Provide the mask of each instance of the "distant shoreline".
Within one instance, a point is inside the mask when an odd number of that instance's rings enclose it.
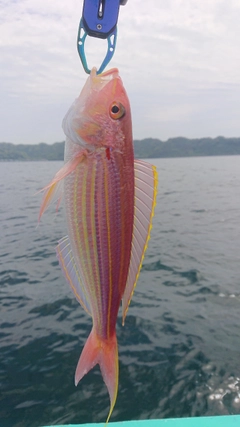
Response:
[[[171,138],[164,142],[158,139],[148,138],[141,140],[134,140],[134,153],[136,158],[166,158],[220,156],[240,155],[240,137],[232,138],[227,138],[221,136],[214,138],[210,138],[190,139],[182,137]],[[51,144],[40,143],[35,145],[23,145],[25,144],[16,145],[2,142],[0,145],[0,161],[59,161],[63,160],[64,154],[64,142],[58,142]]]

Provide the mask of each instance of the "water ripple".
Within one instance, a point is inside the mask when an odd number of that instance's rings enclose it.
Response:
[[[159,188],[158,200],[151,238],[143,266],[123,328],[120,315],[117,324],[117,333],[119,345],[119,394],[111,421],[175,417],[232,414],[240,414],[240,380],[239,365],[240,343],[239,320],[239,220],[238,191],[240,180],[240,157],[220,158],[162,159],[156,160],[162,184]],[[67,233],[63,211],[56,215],[54,206],[37,226],[37,221],[41,195],[32,196],[50,180],[61,164],[57,162],[3,164],[0,170],[1,188],[1,220],[4,225],[1,237],[0,276],[0,343],[0,419],[3,427],[36,427],[40,425],[103,422],[106,418],[109,406],[109,397],[98,366],[81,381],[78,387],[74,386],[74,372],[82,349],[91,329],[91,319],[73,298],[57,263],[55,249],[58,240]]]

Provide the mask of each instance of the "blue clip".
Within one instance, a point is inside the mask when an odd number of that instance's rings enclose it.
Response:
[[[79,27],[78,37],[77,44],[78,52],[84,69],[86,73],[90,74],[91,71],[88,66],[86,58],[84,46],[85,46],[85,40],[88,34],[85,29],[83,23],[82,19],[81,19]],[[105,68],[110,61],[114,53],[116,45],[117,33],[117,27],[115,27],[114,31],[107,37],[108,47],[106,55],[101,65],[97,71],[97,75],[98,74],[102,73]]]
[[[84,49],[86,36],[96,37],[108,40],[108,47],[106,55],[100,67],[97,72],[97,74],[101,73],[110,61],[115,51],[117,35],[117,27],[116,29],[120,4],[122,4],[123,0],[84,0],[82,19],[81,19],[79,27],[77,43],[78,52],[84,69],[87,73],[90,73],[87,63]]]

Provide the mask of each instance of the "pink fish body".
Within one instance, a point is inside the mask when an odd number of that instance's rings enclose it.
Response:
[[[98,363],[110,396],[111,405],[107,420],[108,422],[116,401],[118,386],[118,355],[116,335],[116,322],[121,300],[123,311],[123,323],[140,271],[150,232],[157,191],[157,174],[154,167],[142,161],[134,160],[130,106],[128,98],[116,68],[99,75],[93,69],[81,93],[68,112],[63,121],[63,128],[66,135],[65,154],[65,164],[46,188],[40,212],[40,217],[53,197],[60,182],[63,183],[63,190],[68,236],[61,239],[56,249],[59,262],[64,275],[78,301],[91,316],[93,324],[92,329],[82,352],[76,369],[75,380],[76,385],[87,372]]]

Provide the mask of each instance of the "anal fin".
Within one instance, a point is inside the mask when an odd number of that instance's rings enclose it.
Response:
[[[80,273],[78,269],[72,252],[70,242],[68,236],[66,236],[60,240],[56,248],[56,252],[59,263],[63,274],[66,280],[79,303],[80,303],[86,312],[91,315],[91,311],[90,306],[83,281]]]

